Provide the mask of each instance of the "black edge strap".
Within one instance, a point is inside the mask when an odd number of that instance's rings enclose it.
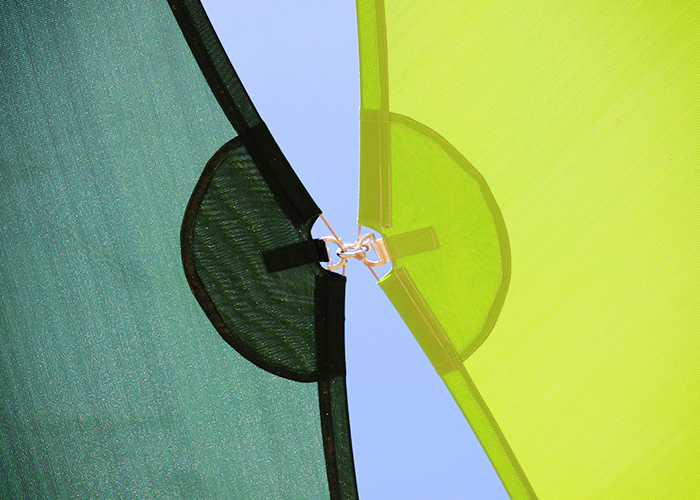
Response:
[[[345,277],[333,273],[329,273],[324,275],[316,277],[315,304],[315,311],[316,349],[319,380],[328,380],[337,376],[345,376],[344,331]]]
[[[250,125],[240,110],[239,105],[248,107],[253,114],[259,118],[250,99],[242,86],[236,73],[220,43],[210,22],[199,2],[188,2],[184,0],[169,0],[169,4],[190,49],[214,95],[223,111],[237,132],[245,131]],[[221,57],[226,59],[225,70],[230,72],[231,79],[239,84],[241,96],[238,98],[246,101],[238,103],[228,88],[213,59],[209,49],[194,21],[191,10],[192,7],[198,8],[201,19],[208,25],[203,28],[209,30],[215,40],[216,48]]]
[[[331,383],[329,380],[321,380],[318,384],[320,416],[321,416],[321,426],[326,466],[327,477],[330,495],[330,500],[342,500],[342,491],[340,485],[334,427],[332,406]]]
[[[270,250],[264,251],[262,255],[265,266],[268,272],[272,273],[289,269],[308,264],[319,262],[328,262],[328,256],[325,244],[322,240],[306,240],[287,245]]]
[[[344,500],[343,492],[341,485],[337,452],[333,405],[332,378],[345,376],[344,331],[344,315],[345,277],[335,274],[329,273],[316,277],[315,306],[317,364],[319,380],[318,385],[320,415],[328,484],[331,500]]]
[[[357,486],[350,433],[346,384],[345,377],[337,377],[328,381],[322,381],[318,383],[319,401],[324,451],[330,495],[330,500],[358,500]]]
[[[248,151],[274,196],[277,202],[293,224],[298,227],[313,217],[319,215],[321,211],[309,194],[285,157],[265,124],[261,122],[239,134],[246,145]]]
[[[204,76],[223,111],[245,144],[248,151],[278,203],[293,224],[298,227],[321,212],[282,153],[267,127],[260,119],[214,32],[213,28],[199,2],[188,2],[184,0],[169,0],[170,6],[185,38]],[[215,39],[215,47],[212,49],[207,46],[193,19],[191,8],[197,8],[199,16],[207,24],[204,28],[210,31]],[[240,95],[236,98],[226,84],[220,71],[227,72],[230,80],[236,83],[237,91]],[[227,59],[223,69],[218,68],[209,50],[215,50],[219,56]],[[251,123],[241,111],[241,105],[255,115],[255,121]]]
[[[325,241],[317,239],[312,240],[315,247],[316,253],[318,256],[318,262],[330,262],[330,258],[328,254],[328,250]]]
[[[318,385],[319,404],[322,434],[326,464],[327,479],[329,486],[330,500],[358,500],[357,485],[350,433],[346,384],[343,376],[328,380],[320,381]]]

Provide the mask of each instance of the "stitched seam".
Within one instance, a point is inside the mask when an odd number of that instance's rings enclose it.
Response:
[[[402,243],[405,248],[414,245],[430,248],[431,244],[429,243],[421,243],[425,236],[431,234],[428,230],[415,236],[415,239],[402,239],[402,235],[394,236],[394,241],[397,243]],[[432,238],[434,245],[434,239]]]
[[[496,301],[492,299],[492,304],[484,318],[475,333],[466,340],[459,348],[454,350],[458,353],[458,359],[464,360],[470,355],[486,340],[487,336],[483,336],[480,342],[464,357],[460,356],[459,353],[466,349],[471,343],[483,333],[490,316],[490,311]],[[394,124],[403,128],[411,133],[427,140],[435,146],[450,161],[454,161],[444,150],[442,145],[437,142],[430,136],[433,131],[422,123],[416,122],[406,117],[413,124],[430,133],[421,134],[407,126],[401,123]],[[494,299],[498,298],[498,293],[502,286],[503,280],[503,274],[498,278],[498,283],[493,294]],[[471,181],[476,184],[477,189],[481,192],[481,187],[478,181],[468,172],[459,167]],[[492,213],[490,213],[491,224],[494,230],[495,234],[499,235],[499,231]],[[459,157],[463,156],[449,142],[445,141],[449,148],[455,152]]]
[[[490,410],[485,404],[482,406],[472,393],[469,386],[466,382],[465,377],[471,378],[463,364],[460,371],[460,380],[472,400],[479,411],[483,419],[486,423],[499,448],[505,457],[519,485],[526,493],[530,492],[534,495],[531,485],[527,481],[527,489],[519,473],[522,469],[518,464],[517,470],[513,464],[506,449],[503,446],[499,437],[502,436],[502,432],[497,432],[490,422],[496,420]],[[507,446],[508,450],[513,453],[511,447]],[[464,375],[461,374],[463,370]],[[486,415],[488,412],[488,418]]]
[[[455,364],[455,359],[459,359],[458,356],[450,356],[450,352],[444,345],[439,336],[419,306],[416,302],[401,278],[402,273],[420,298],[424,306],[425,304],[422,298],[405,270],[396,271],[396,275],[397,279],[401,285],[426,325],[427,325],[431,333],[447,356],[450,363],[455,370],[458,370],[458,364]],[[446,338],[446,337],[443,332],[443,337]],[[430,311],[430,308],[425,307]]]
[[[382,90],[382,85],[380,57],[380,50],[378,22],[377,2],[382,0],[376,0],[373,2],[374,18],[374,22],[376,41],[376,63],[377,75],[378,101],[378,107],[381,111],[382,98],[381,96]],[[377,129],[378,137],[378,152],[379,160],[378,164],[379,172],[378,178],[379,188],[379,223],[381,227],[383,224],[383,187],[382,174],[383,166],[382,143],[382,138],[381,121],[378,116],[379,125]]]
[[[502,453],[505,457],[511,470],[522,490],[526,492],[533,490],[530,488],[526,488],[520,477],[509,456],[502,444],[498,434],[492,425],[491,420],[495,421],[491,412],[487,409],[490,419],[486,415],[482,407],[472,393],[469,386],[466,382],[462,372],[468,377],[468,373],[462,363],[455,365],[453,360],[448,351],[444,346],[436,332],[411,295],[409,291],[402,281],[400,276],[401,272],[405,277],[435,322],[442,336],[447,340],[447,337],[437,321],[432,314],[432,312],[423,299],[405,270],[396,273],[397,279],[418,311],[434,337],[438,342],[450,359],[450,363],[460,374],[460,379],[470,398],[477,408]],[[512,454],[510,447],[508,448]]]

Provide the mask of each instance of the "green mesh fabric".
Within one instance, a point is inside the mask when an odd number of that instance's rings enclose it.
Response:
[[[260,370],[222,341],[193,297],[182,271],[178,234],[186,204],[205,164],[235,134],[201,73],[166,2],[160,0],[43,2],[0,2],[0,47],[3,63],[0,79],[0,438],[0,498],[42,498],[324,499],[330,497],[321,429],[318,384],[293,382]]]
[[[210,162],[203,177],[208,183],[206,192],[196,210],[191,236],[191,249],[196,268],[202,283],[223,321],[229,327],[221,334],[234,345],[240,341],[267,364],[289,370],[301,375],[311,375],[316,369],[314,322],[314,310],[315,268],[320,272],[318,264],[306,265],[271,273],[266,271],[261,252],[310,238],[307,227],[296,228],[282,211],[244,147],[238,142],[228,146]]]

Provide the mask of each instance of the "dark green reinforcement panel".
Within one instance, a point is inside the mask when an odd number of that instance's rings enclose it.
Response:
[[[223,338],[240,353],[265,370],[283,377],[302,382],[316,382],[318,386],[322,428],[329,486],[332,499],[357,498],[349,434],[345,380],[343,313],[345,278],[322,269],[317,261],[270,273],[262,256],[267,252],[311,240],[309,229],[315,217],[300,227],[295,227],[277,203],[268,186],[256,167],[241,138],[237,137],[220,149],[208,163],[190,200],[183,223],[181,235],[185,270],[192,289],[200,304]]]
[[[342,342],[342,284],[338,278],[309,263],[265,275],[253,253],[291,242],[304,242],[317,210],[311,199],[296,196],[301,186],[261,122],[221,48],[198,2],[175,3],[172,11],[163,0],[50,2],[0,2],[0,32],[3,67],[0,76],[0,475],[0,498],[350,499],[356,497],[347,415]],[[212,302],[205,306],[202,295],[193,296],[182,268],[178,233],[188,200],[194,198],[208,169],[220,175],[203,197],[199,215],[227,225],[218,236],[200,225],[193,241],[200,246],[200,278]],[[221,206],[241,203],[230,198],[231,175],[243,175],[251,192],[265,191],[276,203],[257,210],[267,228],[284,233],[255,240],[260,222],[252,223]],[[251,292],[260,300],[271,283],[286,296],[274,296],[270,308],[261,300],[258,316],[241,300]],[[235,265],[236,244],[252,252]],[[289,315],[288,300],[304,312],[294,320]],[[213,303],[221,321],[213,331]],[[258,368],[267,363],[277,375]],[[236,186],[238,196],[251,194]]]

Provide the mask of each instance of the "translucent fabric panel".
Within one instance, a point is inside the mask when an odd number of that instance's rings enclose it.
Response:
[[[696,337],[700,322],[699,199],[700,109],[700,9],[695,2],[511,2],[363,0],[358,3],[362,97],[362,147],[360,221],[381,231],[388,241],[394,269],[380,283],[406,321],[455,398],[484,447],[511,497],[548,499],[693,498],[700,487],[698,448],[700,444],[700,348]]]

